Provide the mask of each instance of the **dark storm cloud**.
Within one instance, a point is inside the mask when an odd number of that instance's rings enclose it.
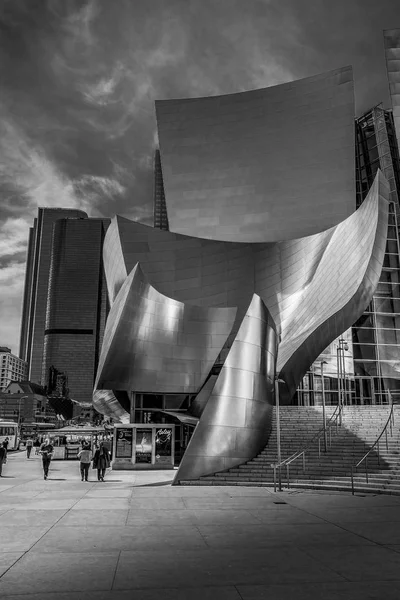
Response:
[[[152,159],[156,142],[154,99],[227,93],[272,85],[349,64],[354,64],[358,107],[362,110],[387,98],[381,29],[400,25],[400,17],[397,0],[335,0],[124,0],[0,0],[0,71],[2,75],[0,102],[0,225],[2,265],[0,269],[1,316],[8,328],[2,331],[0,342],[14,344],[17,336],[23,269],[22,255],[26,247],[28,230],[38,206],[80,207],[93,216],[112,216],[116,213],[151,223],[152,201]]]

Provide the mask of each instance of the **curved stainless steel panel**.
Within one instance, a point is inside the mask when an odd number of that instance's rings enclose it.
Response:
[[[108,317],[95,385],[95,389],[130,390],[153,393],[196,393],[203,384],[224,344],[232,328],[236,314],[236,308],[204,308],[183,303],[166,297],[149,284],[138,264],[128,276],[118,293],[112,306]]]
[[[105,416],[113,418],[116,422],[125,423],[130,423],[130,416],[128,412],[124,410],[111,390],[94,390],[92,398],[93,405],[96,410]]]
[[[265,305],[259,296],[255,293],[210,396],[191,439],[174,480],[174,485],[182,479],[195,479],[203,475],[230,468],[246,461],[253,457],[265,446],[271,431],[272,409],[274,398],[274,379],[278,340],[273,321]]]
[[[112,260],[123,260],[123,269],[130,271],[139,260],[150,281],[164,294],[191,306],[238,306],[237,318],[227,343],[230,347],[254,291],[264,300],[277,326],[281,339],[278,355],[278,371],[282,370],[294,354],[299,357],[299,350],[310,336],[327,320],[336,315],[332,332],[323,336],[313,336],[308,344],[309,350],[303,360],[297,359],[296,365],[305,371],[321,350],[347,327],[349,318],[354,321],[358,315],[356,303],[351,318],[348,304],[356,293],[365,272],[374,244],[384,245],[387,234],[380,232],[380,243],[376,231],[379,213],[384,220],[387,208],[382,208],[387,194],[387,182],[380,172],[375,184],[362,206],[344,222],[329,230],[309,237],[273,244],[244,244],[195,239],[154,229],[119,217],[115,218],[106,236],[110,236],[104,252],[116,252]],[[201,332],[203,326],[197,322],[186,325],[186,332],[192,337]],[[172,338],[178,354],[189,339],[181,335]],[[225,325],[215,320],[209,332],[216,335],[227,330]],[[290,394],[285,392],[286,402],[293,392],[300,373],[296,367],[296,378],[289,384]],[[148,361],[145,355],[141,357],[138,349],[137,364]],[[344,322],[340,315],[344,306],[349,317]],[[117,383],[119,375],[116,371],[109,379]],[[381,271],[380,257],[375,270]],[[165,393],[170,386],[161,390],[161,384],[156,388]],[[170,374],[170,384],[174,383],[174,375]],[[124,389],[118,384],[113,389]]]
[[[268,88],[222,96],[188,99],[165,100],[156,102],[156,111],[164,187],[170,231],[208,239],[247,242],[272,242],[296,238],[320,232],[337,224],[354,212],[355,204],[354,99],[352,67],[344,67],[330,72]]]
[[[393,114],[398,144],[400,148],[400,29],[384,30],[384,37],[386,61],[389,84],[390,95],[392,104]]]
[[[323,256],[311,281],[301,294],[301,306],[291,306],[292,316],[282,326],[282,341],[279,348],[277,368],[286,384],[281,387],[281,398],[283,402],[289,403],[301,379],[310,365],[329,343],[351,326],[362,313],[371,301],[379,280],[382,268],[387,237],[389,186],[383,174],[379,171],[367,197],[357,212],[336,228],[330,241],[328,250]]]

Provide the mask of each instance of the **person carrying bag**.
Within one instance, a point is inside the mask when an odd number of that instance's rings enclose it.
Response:
[[[100,442],[100,446],[95,452],[93,459],[93,469],[97,469],[98,481],[104,481],[104,477],[105,475],[106,469],[110,467],[110,454],[108,450],[104,445],[103,442]]]

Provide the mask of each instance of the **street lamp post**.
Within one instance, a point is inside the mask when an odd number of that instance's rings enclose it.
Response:
[[[342,410],[344,405],[346,401],[346,386],[345,361],[345,357],[344,352],[348,350],[348,344],[346,340],[342,338],[338,339],[337,354],[337,361],[338,383],[338,394],[339,412],[340,410],[339,419],[339,425],[342,426]]]
[[[23,396],[19,398],[18,407],[18,429],[20,428],[21,422],[21,401],[29,397],[27,396]]]
[[[326,453],[327,451],[327,438],[326,423],[325,402],[325,395],[324,374],[324,364],[328,364],[325,360],[321,360],[320,364],[321,376],[321,382],[322,398],[323,416],[323,420],[324,442],[324,449]]]

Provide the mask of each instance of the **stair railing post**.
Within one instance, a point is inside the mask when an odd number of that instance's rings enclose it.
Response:
[[[281,456],[280,423],[280,409],[279,386],[279,382],[283,380],[279,380],[278,375],[275,375],[275,393],[276,415],[276,422],[277,444],[277,448],[278,470],[278,487],[279,491],[282,491],[281,472]]]
[[[287,479],[287,486],[289,490],[290,484],[290,477],[289,472],[290,468],[289,464],[286,465]]]
[[[353,466],[351,466],[351,481],[352,495],[354,495],[354,479]]]
[[[385,429],[385,436],[386,444],[386,448],[387,452],[389,450],[388,443],[388,439],[387,426]]]
[[[367,485],[369,483],[368,474],[368,458],[366,455],[365,462],[365,467],[366,481]]]
[[[341,403],[342,399],[341,388],[342,383],[341,378],[341,364],[340,349],[340,345],[338,345],[337,350],[337,371],[338,379],[337,377],[338,387],[338,402],[339,410],[340,426],[341,424]],[[336,425],[337,423],[337,418],[336,420]]]
[[[274,464],[272,465],[273,469],[273,474],[274,488],[274,492],[276,492],[276,465]]]
[[[327,364],[327,362],[323,360],[322,360],[320,364],[321,376],[321,384],[322,396],[323,418],[323,422],[324,444],[324,448],[325,454],[327,451],[327,442],[326,421],[325,400],[325,395],[324,374],[324,364]]]
[[[305,452],[303,452],[303,472],[304,474],[306,469],[305,464],[306,464],[305,461]]]
[[[379,467],[380,465],[380,454],[379,441],[378,439],[377,446],[378,462]]]

